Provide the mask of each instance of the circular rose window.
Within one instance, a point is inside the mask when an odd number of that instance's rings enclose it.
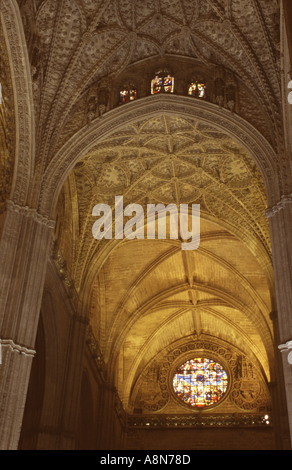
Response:
[[[178,398],[186,404],[196,408],[202,408],[217,404],[222,399],[226,392],[228,385],[228,379],[227,374],[222,365],[209,358],[195,358],[187,361],[177,368],[176,372],[173,378],[173,388]]]

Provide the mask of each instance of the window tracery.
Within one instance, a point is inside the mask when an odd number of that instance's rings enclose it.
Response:
[[[195,408],[202,408],[217,404],[223,397],[226,393],[228,386],[228,376],[222,365],[209,358],[201,357],[197,357],[187,361],[177,368],[176,372],[173,378],[173,388],[178,398],[188,405]]]

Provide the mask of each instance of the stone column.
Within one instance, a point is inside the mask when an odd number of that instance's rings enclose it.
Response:
[[[98,450],[113,450],[115,447],[115,407],[114,409],[116,391],[114,387],[107,383],[102,384],[102,391],[100,403],[100,426],[102,430],[100,434],[101,439],[98,444]]]
[[[282,356],[279,352],[278,344],[280,344],[279,335],[279,324],[277,311],[270,312],[270,317],[273,321],[274,341],[274,345],[275,363],[273,369],[273,373],[271,376],[270,389],[272,401],[272,405],[273,415],[272,413],[273,426],[275,430],[275,444],[277,450],[290,450],[291,447],[290,442],[290,435],[288,414],[283,367],[282,360]]]
[[[64,382],[63,397],[63,402],[61,408],[62,412],[60,425],[61,431],[58,444],[58,450],[74,450],[76,443],[76,434],[79,414],[80,394],[83,370],[84,352],[87,326],[88,322],[86,318],[82,316],[74,315],[71,320],[70,330],[68,337],[68,345],[66,361],[66,374]]]
[[[19,206],[8,200],[4,220],[4,225],[0,245],[0,338],[1,346],[0,385],[0,449],[7,450],[13,450],[17,449],[26,397],[32,361],[35,353],[34,349],[47,262],[53,234],[54,222],[40,215],[33,209]]]
[[[100,423],[99,425],[101,430],[100,437],[97,448],[99,450],[120,450],[123,448],[125,437],[126,417],[120,400],[118,396],[116,388],[106,382],[102,384],[101,389],[102,391],[100,399],[100,407],[99,411]]]
[[[288,355],[291,360],[292,353],[290,356],[288,351],[292,350],[292,194],[287,196],[283,196],[280,202],[266,212],[270,225],[275,285],[278,319],[278,332],[280,344],[278,346],[278,350],[282,351],[283,372],[284,376],[288,415],[290,431],[290,440],[292,445],[292,365],[288,360]]]

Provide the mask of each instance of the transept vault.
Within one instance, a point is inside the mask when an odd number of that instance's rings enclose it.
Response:
[[[1,182],[0,277],[0,449],[98,449],[186,449],[247,450],[290,449],[292,430],[291,384],[292,314],[292,251],[291,106],[288,99],[291,65],[291,6],[285,0],[162,0],[158,2],[119,0],[2,0],[0,7],[0,153]],[[200,205],[200,244],[195,250],[181,250],[183,239],[147,237],[147,220],[141,221],[145,236],[95,239],[93,233],[95,204],[108,204],[115,223],[115,199],[122,196],[124,205],[139,204],[146,214],[147,205]],[[125,224],[132,218],[124,215]],[[167,214],[167,230],[171,221]]]

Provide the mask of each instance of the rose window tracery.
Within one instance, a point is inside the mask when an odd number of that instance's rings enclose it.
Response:
[[[225,395],[228,387],[228,377],[226,372],[222,365],[209,358],[201,357],[188,360],[178,367],[173,378],[173,389],[179,399],[184,403],[195,408],[204,408],[219,403]]]

